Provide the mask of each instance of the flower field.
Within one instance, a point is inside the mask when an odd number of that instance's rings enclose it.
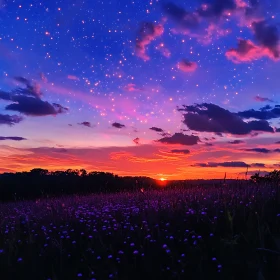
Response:
[[[162,190],[145,192],[79,196],[0,204],[0,263],[1,279],[126,279],[264,279],[276,279],[280,272],[279,244],[280,236],[280,199],[278,187],[270,186],[245,185],[225,186],[215,187],[197,187],[173,190]]]

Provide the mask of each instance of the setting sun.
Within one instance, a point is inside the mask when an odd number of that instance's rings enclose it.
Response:
[[[167,179],[163,178],[160,178],[160,181],[165,181]]]

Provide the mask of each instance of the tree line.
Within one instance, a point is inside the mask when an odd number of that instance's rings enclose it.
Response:
[[[54,197],[63,195],[78,194],[83,195],[93,193],[108,193],[124,191],[134,191],[143,188],[147,189],[155,187],[155,180],[147,177],[121,177],[112,173],[95,171],[89,173],[83,169],[69,169],[65,171],[49,171],[45,169],[35,168],[28,172],[5,173],[0,175],[0,201],[20,200],[29,199],[34,199],[42,197]]]
[[[152,178],[140,176],[136,177],[129,176],[121,177],[112,173],[95,171],[89,173],[84,169],[69,169],[65,171],[48,171],[47,169],[35,168],[28,172],[5,173],[0,175],[0,201],[13,201],[30,199],[54,197],[65,195],[76,194],[84,195],[94,193],[111,193],[123,191],[134,192],[132,191],[144,192],[151,189],[157,189],[164,186],[165,188],[194,187],[200,185],[208,186],[210,185],[219,187],[237,183],[237,180],[226,180],[226,185],[224,180],[188,180],[160,182]],[[263,176],[258,173],[252,175],[249,184],[271,183],[280,185],[280,171],[275,170]],[[238,180],[238,182],[244,183],[244,181]]]

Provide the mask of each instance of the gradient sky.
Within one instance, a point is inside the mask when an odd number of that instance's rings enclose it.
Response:
[[[221,0],[167,1],[125,0],[97,1],[83,0],[56,1],[50,0],[34,1],[0,0],[0,172],[10,172],[28,170],[39,167],[51,170],[74,168],[112,172],[121,175],[141,175],[156,178],[178,179],[203,178],[223,178],[226,171],[228,178],[243,178],[248,165],[249,174],[260,170],[267,171],[280,167],[280,81],[279,77],[280,43],[279,25],[280,13],[280,4],[278,0]]]

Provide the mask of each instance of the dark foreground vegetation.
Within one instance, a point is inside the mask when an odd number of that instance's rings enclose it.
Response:
[[[219,182],[213,181],[203,186],[196,181],[191,184],[183,181],[160,183],[147,177],[119,177],[111,173],[97,172],[88,173],[84,170],[73,170],[50,172],[43,169],[33,169],[33,171],[0,175],[0,195],[3,202],[0,206],[0,263],[1,279],[50,279],[54,280],[65,279],[192,279],[200,280],[213,279],[255,279],[260,280],[279,279],[280,271],[280,171],[274,171],[262,177],[258,174],[253,175],[250,181],[229,181]]]
[[[8,202],[0,204],[0,219],[1,223],[0,240],[0,263],[1,279],[68,279],[194,279],[198,280],[219,279],[227,280],[256,279],[261,280],[279,279],[280,271],[280,194],[278,184],[254,184],[249,182],[245,185],[237,184],[202,187],[198,186],[186,188],[150,190],[141,189],[137,192],[122,192],[114,194],[93,194],[85,196],[78,195],[29,201]],[[31,188],[36,188],[35,182]],[[64,189],[69,188],[65,184]]]

